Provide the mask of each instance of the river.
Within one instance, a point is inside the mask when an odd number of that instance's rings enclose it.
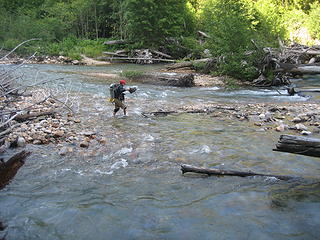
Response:
[[[45,85],[58,93],[66,91],[70,99],[74,99],[74,107],[82,125],[107,138],[107,145],[92,144],[87,151],[80,151],[61,157],[55,145],[27,145],[27,149],[33,152],[12,182],[0,192],[0,218],[8,226],[4,232],[7,240],[42,239],[84,239],[215,239],[262,240],[273,239],[302,240],[320,239],[320,183],[315,178],[319,175],[320,163],[317,158],[272,151],[281,133],[253,129],[247,121],[218,120],[205,114],[182,114],[163,117],[148,118],[142,117],[141,112],[170,108],[174,109],[186,104],[214,102],[246,104],[254,102],[317,102],[318,95],[288,97],[283,89],[240,89],[227,91],[216,87],[181,88],[128,83],[138,87],[137,93],[127,95],[128,118],[112,118],[113,106],[107,102],[109,85],[114,80],[84,75],[88,73],[118,73],[124,70],[154,70],[162,66],[140,66],[127,64],[95,67],[83,66],[27,65],[18,70],[24,80],[23,84],[52,79],[58,79]],[[289,181],[283,181],[262,177],[210,177],[195,175],[181,175],[180,164],[245,171],[298,176],[305,178]],[[320,76],[295,80],[295,85],[303,87],[305,83],[318,88]]]

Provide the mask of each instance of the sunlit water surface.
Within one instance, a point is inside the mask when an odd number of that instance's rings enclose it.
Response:
[[[320,239],[320,184],[318,180],[320,161],[316,158],[276,152],[272,151],[279,137],[279,133],[259,131],[247,122],[227,120],[222,121],[203,114],[184,114],[152,118],[142,117],[141,112],[170,108],[175,108],[192,103],[223,102],[233,103],[317,101],[317,96],[305,97],[288,97],[283,89],[249,89],[229,91],[215,87],[207,88],[180,88],[129,83],[138,87],[138,92],[127,96],[129,118],[112,118],[112,106],[108,101],[108,86],[113,79],[89,77],[80,73],[118,73],[125,69],[152,70],[162,66],[111,65],[103,67],[28,65],[18,70],[24,75],[25,85],[44,80],[57,79],[46,86],[55,90],[67,91],[71,98],[78,97],[74,107],[82,121],[81,125],[107,138],[107,145],[91,144],[86,153],[74,153],[63,157],[59,155],[57,147],[53,145],[42,146],[28,145],[27,149],[33,152],[10,185],[0,192],[0,218],[8,226],[3,233],[8,240],[31,239],[209,239]],[[291,175],[302,177],[288,182],[262,177],[208,177],[196,175],[182,175],[180,169],[181,164],[265,173]],[[320,78],[316,76],[294,82],[297,86],[310,85],[317,87]]]

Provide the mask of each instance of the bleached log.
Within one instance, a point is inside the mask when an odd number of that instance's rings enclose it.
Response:
[[[301,65],[289,64],[284,64],[280,63],[280,67],[274,71],[277,72],[284,72],[298,74],[320,74],[320,66],[318,65],[313,65],[305,64]]]
[[[208,58],[204,58],[206,59],[199,59],[191,61],[182,62],[173,64],[174,65],[170,65],[165,68],[168,70],[173,70],[181,68],[190,67],[191,67],[195,64],[200,63],[207,63],[212,61],[214,59]]]
[[[103,54],[108,55],[120,57],[129,57],[126,55],[112,52],[105,52],[107,51],[103,52]]]
[[[107,41],[102,44],[109,45],[123,44],[128,43],[124,40],[109,40],[111,41]]]
[[[112,61],[112,60],[125,61],[123,62],[128,61],[148,61],[165,62],[176,62],[176,60],[169,59],[153,58],[142,58],[126,57],[104,57],[100,58],[100,59]]]
[[[158,72],[154,73],[145,73],[141,75],[132,78],[134,81],[153,84],[160,85],[172,86],[181,87],[191,87],[195,86],[194,80],[194,76],[193,74],[173,73],[167,73]]]

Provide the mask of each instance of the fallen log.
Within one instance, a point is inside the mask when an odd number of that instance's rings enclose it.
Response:
[[[14,119],[15,120],[19,122],[21,122],[31,119],[36,118],[42,116],[53,115],[57,112],[55,111],[47,111],[43,112],[40,112],[24,114],[17,115]]]
[[[182,62],[173,64],[166,67],[167,70],[173,70],[181,68],[191,67],[195,64],[202,63],[208,63],[214,60],[210,58],[204,58],[206,59],[201,59],[190,61]]]
[[[195,86],[194,78],[193,74],[172,73],[167,73],[158,72],[154,73],[145,73],[141,75],[133,77],[130,78],[135,81],[140,82],[159,85],[173,86],[180,87],[191,87]]]
[[[127,43],[127,41],[123,40],[109,40],[111,41],[107,41],[102,44],[106,45],[110,45],[123,44]]]
[[[144,61],[149,62],[147,61],[158,62],[176,62],[176,60],[169,59],[153,58],[142,58],[126,57],[102,57],[98,59],[101,59],[111,61],[113,60],[124,61],[124,62],[129,61],[129,62],[136,61]]]
[[[103,52],[103,54],[108,55],[119,57],[129,57],[127,55],[113,52],[105,52],[107,51]]]
[[[1,161],[0,164],[0,189],[4,188],[16,174],[19,169],[24,165],[25,161],[25,160],[31,153],[32,152],[22,151],[13,156],[6,162]]]
[[[239,171],[225,170],[210,168],[201,168],[183,164],[181,167],[182,174],[189,172],[190,172],[209,175],[224,176],[236,176],[243,177],[256,176],[271,177],[276,178],[280,180],[288,180],[296,178],[296,177],[289,176],[283,175],[263,174],[251,172],[252,171],[246,172]]]
[[[286,63],[280,63],[279,66],[280,67],[276,69],[275,72],[284,72],[296,74],[302,75],[305,74],[320,74],[320,66],[315,64],[304,64],[298,65]]]
[[[303,155],[315,157],[320,157],[320,139],[301,136],[287,135],[281,135],[275,149],[272,150],[275,151],[286,152],[290,153]]]

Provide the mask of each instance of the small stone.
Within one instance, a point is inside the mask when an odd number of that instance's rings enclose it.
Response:
[[[282,125],[277,126],[275,130],[279,132],[281,132],[285,131],[286,127],[284,124],[280,124]]]
[[[54,137],[60,137],[64,136],[64,131],[63,130],[59,130],[54,132],[53,133]]]
[[[59,154],[59,155],[64,156],[68,153],[68,148],[66,147],[64,147],[60,149]]]
[[[295,123],[301,123],[302,121],[303,120],[299,117],[295,117],[292,121]]]
[[[33,141],[33,144],[37,145],[41,144],[41,141],[37,139]]]
[[[307,131],[307,127],[304,125],[300,123],[299,123],[295,125],[296,130]]]
[[[107,143],[107,139],[103,137],[102,138],[98,140],[100,144],[106,144]]]
[[[24,147],[26,143],[26,140],[22,137],[18,137],[17,142],[17,146],[20,147]]]
[[[313,133],[309,131],[302,131],[301,134],[304,135],[311,135]]]
[[[83,141],[80,143],[80,147],[87,148],[89,147],[89,143],[87,141]]]

